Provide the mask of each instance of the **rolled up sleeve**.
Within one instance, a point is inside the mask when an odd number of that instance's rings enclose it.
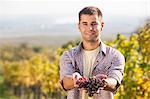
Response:
[[[112,58],[111,65],[109,69],[108,76],[109,77],[116,79],[117,81],[116,89],[120,86],[123,76],[124,72],[125,60],[123,55],[119,52],[117,52],[115,56]]]
[[[68,52],[64,52],[61,57],[60,60],[59,66],[60,68],[59,75],[60,73],[60,82],[63,88],[63,82],[62,81],[65,75],[72,75],[73,73],[73,66],[71,60],[69,56],[69,53]]]

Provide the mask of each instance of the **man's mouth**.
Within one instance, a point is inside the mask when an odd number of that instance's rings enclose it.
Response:
[[[90,35],[96,34],[93,32],[88,32],[85,34]]]

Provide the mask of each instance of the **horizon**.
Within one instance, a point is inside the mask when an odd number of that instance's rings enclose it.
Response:
[[[87,1],[79,0],[60,0],[62,1],[56,0],[19,0],[21,1],[15,0],[1,0],[0,3],[0,37],[9,37],[25,35],[37,35],[39,34],[48,35],[52,33],[61,34],[63,34],[71,32],[76,35],[79,35],[76,25],[78,22],[78,12],[84,7],[89,5],[93,5],[99,7],[102,11],[104,18],[103,16],[105,23],[104,32],[112,32],[110,33],[119,32],[132,32],[142,25],[147,18],[149,18],[150,14],[150,10],[149,5],[150,1],[146,0],[112,0],[108,1],[102,0],[85,0]]]

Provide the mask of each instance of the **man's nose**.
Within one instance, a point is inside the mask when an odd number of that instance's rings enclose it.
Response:
[[[93,26],[91,25],[89,25],[88,28],[89,30],[93,30]]]

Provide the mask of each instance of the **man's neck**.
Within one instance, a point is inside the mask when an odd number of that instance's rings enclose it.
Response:
[[[90,50],[88,51],[96,49],[99,45],[100,47],[101,41],[93,42],[84,42],[83,40],[83,49],[86,50]]]

